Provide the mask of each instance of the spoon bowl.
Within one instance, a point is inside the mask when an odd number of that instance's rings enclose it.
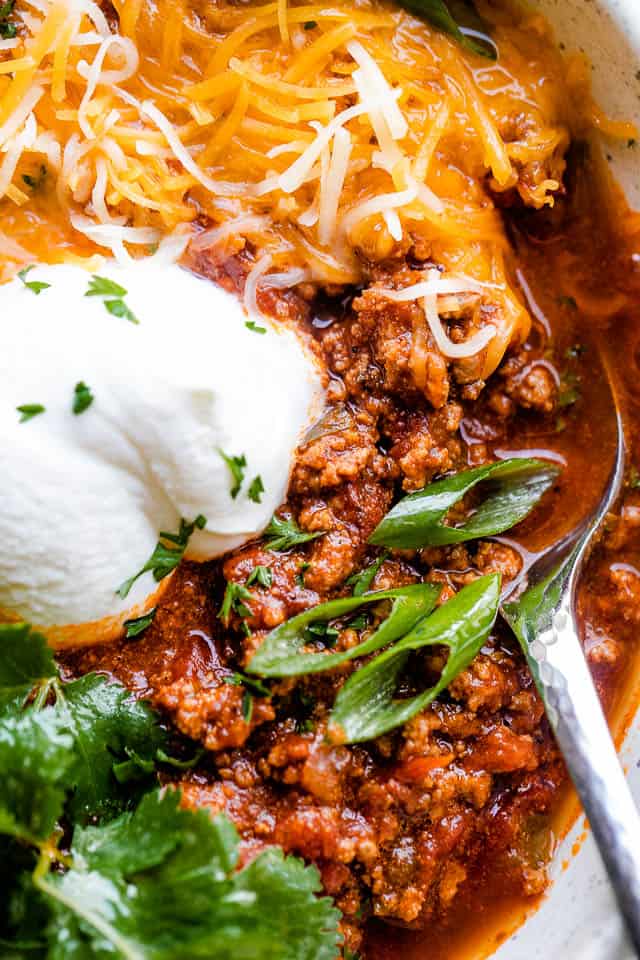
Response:
[[[624,776],[579,638],[576,611],[576,592],[582,570],[601,532],[606,516],[620,494],[624,476],[625,454],[624,429],[605,355],[603,359],[611,394],[617,433],[616,454],[606,486],[598,504],[578,525],[549,551],[538,557],[527,571],[524,591],[514,600],[503,599],[501,610],[520,642],[544,704],[547,716],[588,819],[636,955],[640,958],[640,818]]]

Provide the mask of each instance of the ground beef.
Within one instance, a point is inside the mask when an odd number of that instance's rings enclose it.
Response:
[[[65,656],[69,673],[104,670],[120,678],[136,695],[148,698],[183,737],[174,747],[188,758],[199,743],[206,751],[197,766],[178,777],[185,805],[228,813],[240,832],[245,861],[273,842],[317,865],[325,888],[343,912],[346,943],[356,951],[368,916],[433,930],[466,894],[492,875],[508,897],[538,895],[545,885],[545,854],[538,839],[564,772],[538,696],[516,641],[499,625],[476,658],[435,701],[402,728],[361,746],[329,745],[326,736],[330,708],[353,663],[322,674],[273,682],[269,699],[236,681],[268,631],[312,605],[350,593],[349,576],[381,558],[373,590],[426,581],[441,584],[443,601],[480,575],[498,571],[506,584],[520,577],[527,554],[511,531],[508,539],[381,554],[367,540],[396,498],[451,470],[492,460],[498,450],[546,446],[570,457],[571,434],[555,421],[558,377],[551,363],[551,348],[540,331],[507,359],[486,386],[472,364],[447,365],[434,346],[419,307],[388,302],[379,288],[412,282],[421,274],[400,261],[372,271],[371,284],[363,291],[339,291],[334,312],[314,300],[314,288],[285,296],[275,313],[296,323],[330,370],[329,409],[299,448],[282,516],[320,537],[281,554],[259,541],[248,544],[216,563],[180,565],[160,603],[153,623],[139,638]],[[631,491],[594,563],[582,604],[589,651],[602,692],[625,662],[621,654],[640,607],[639,500]],[[218,617],[226,583],[244,584],[256,565],[271,568],[271,586],[251,585],[246,617],[233,612],[226,624]],[[253,253],[246,248],[220,265],[201,253],[197,267],[230,288],[241,289]],[[486,308],[473,297],[450,304],[450,337],[467,336]],[[408,680],[422,690],[430,685],[445,659],[438,647],[411,658]],[[336,640],[336,650],[357,644],[358,632],[346,626]],[[273,312],[272,291],[261,304]],[[553,501],[559,514],[567,499]]]

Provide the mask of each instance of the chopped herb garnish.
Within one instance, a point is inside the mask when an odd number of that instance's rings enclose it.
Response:
[[[41,404],[24,404],[15,408],[21,415],[19,422],[21,423],[26,422],[36,416],[45,412],[46,408]]]
[[[179,532],[176,534],[160,531],[159,539],[150,558],[136,574],[121,584],[116,591],[117,595],[123,598],[127,596],[136,580],[146,572],[151,572],[155,580],[159,582],[176,568],[180,562],[187,546],[190,537],[195,529],[203,529],[206,524],[206,518],[202,515],[198,515],[194,521],[190,523],[181,518]]]
[[[311,564],[307,562],[303,562],[300,567],[296,575],[296,581],[297,585],[304,589],[305,587],[305,573],[311,568]]]
[[[285,551],[295,546],[315,539],[323,535],[325,531],[310,533],[303,531],[293,519],[285,520],[274,514],[264,534],[268,548],[277,552]]]
[[[232,476],[232,484],[230,492],[232,498],[235,499],[240,491],[244,478],[245,470],[247,463],[246,458],[244,454],[237,456],[226,454],[222,449],[217,449],[220,455],[228,466]]]
[[[74,388],[74,394],[72,408],[74,414],[78,415],[82,413],[92,404],[94,397],[89,387],[83,382],[83,381],[79,381]]]
[[[137,318],[123,300],[104,300],[104,306],[111,315],[121,318],[123,318],[134,324],[139,324],[139,320]]]
[[[254,702],[252,694],[249,691],[245,690],[242,700],[242,715],[246,724],[250,724],[252,718]]]
[[[43,184],[46,178],[47,172],[47,167],[41,163],[38,175],[34,177],[34,176],[25,173],[22,177],[23,182],[33,190],[39,189]]]
[[[271,697],[271,690],[254,678],[250,677],[239,671],[235,671],[230,675],[223,677],[223,683],[228,684],[245,687],[259,697],[267,698]]]
[[[26,279],[28,274],[35,268],[35,265],[31,265],[18,272],[18,276],[26,288],[28,289],[36,295],[38,295],[44,290],[50,288],[51,284],[40,281],[29,281]]]
[[[560,295],[557,299],[558,305],[566,307],[570,309],[577,309],[577,302],[573,296]]]
[[[369,617],[364,611],[354,618],[347,624],[348,628],[354,630],[359,631],[364,629],[368,626],[369,622]]]
[[[306,630],[310,640],[323,642],[327,646],[334,646],[340,634],[340,630],[332,626],[325,622],[317,622],[309,625]]]
[[[388,552],[386,551],[370,565],[363,570],[350,576],[345,582],[348,585],[353,587],[352,592],[354,596],[360,596],[369,590],[377,573],[388,556]]]
[[[314,29],[317,27],[317,22],[312,20],[304,22],[304,29],[307,31]]]
[[[96,296],[120,299],[127,295],[127,290],[123,287],[108,278],[93,275],[85,295],[87,297]]]
[[[557,401],[558,408],[565,408],[576,403],[580,396],[579,383],[579,378],[574,374],[570,372],[563,375]]]
[[[640,489],[640,473],[636,467],[633,464],[630,469],[628,474],[627,485],[632,489]]]
[[[89,297],[96,296],[103,298],[104,305],[108,312],[114,316],[125,319],[134,324],[139,324],[139,320],[122,299],[128,294],[126,289],[108,278],[99,276],[93,275],[85,295]]]
[[[143,633],[150,625],[153,621],[156,614],[157,607],[152,607],[147,613],[136,618],[125,620],[123,625],[126,629],[126,639],[132,639]]]
[[[256,503],[261,503],[261,496],[265,489],[260,475],[257,475],[251,482],[248,491],[248,495],[249,499]]]
[[[250,320],[245,322],[245,326],[251,331],[260,334],[266,334],[268,328],[257,325],[255,321]]]
[[[268,588],[272,586],[273,577],[272,568],[267,566],[257,565],[250,573],[246,581],[246,587],[256,584]]]
[[[228,581],[226,586],[222,604],[217,616],[227,627],[232,611],[242,618],[251,617],[253,612],[245,603],[252,601],[252,593],[243,585],[232,581]]]
[[[193,757],[188,760],[181,760],[167,754],[164,750],[160,748],[156,752],[156,760],[159,762],[180,770],[186,770],[194,768],[206,752],[204,748],[197,749]]]

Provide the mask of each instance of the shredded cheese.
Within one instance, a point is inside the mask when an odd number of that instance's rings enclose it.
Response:
[[[485,349],[494,368],[512,338],[526,335],[529,319],[510,287],[503,255],[509,245],[485,184],[496,190],[516,189],[532,205],[552,204],[562,178],[568,130],[560,123],[568,88],[556,62],[547,61],[542,46],[524,67],[517,43],[500,45],[500,65],[484,69],[449,37],[399,9],[390,9],[374,0],[338,0],[329,7],[303,0],[275,0],[255,6],[213,5],[202,18],[187,0],[115,0],[115,25],[94,0],[17,0],[13,13],[20,25],[19,36],[0,41],[0,207],[12,220],[13,251],[49,251],[33,209],[31,187],[44,163],[46,174],[38,205],[60,236],[60,248],[86,257],[106,248],[124,262],[170,235],[172,256],[185,247],[185,234],[195,219],[213,225],[193,237],[191,251],[242,249],[248,236],[257,252],[244,295],[254,309],[259,286],[311,282],[331,284],[361,283],[367,278],[363,263],[397,257],[413,245],[432,250],[446,272],[385,296],[423,302],[428,325],[444,356],[452,358]],[[487,326],[463,344],[452,343],[437,315],[443,296],[470,293],[492,299],[497,334]],[[522,135],[504,142],[501,119],[522,115]],[[627,127],[613,128],[585,96],[591,124],[627,136]],[[0,237],[0,257],[23,263],[24,256],[10,256],[6,240]],[[415,331],[418,359],[427,328]]]

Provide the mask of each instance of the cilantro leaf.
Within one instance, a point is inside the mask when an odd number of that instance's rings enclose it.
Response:
[[[150,558],[138,572],[120,585],[116,591],[117,595],[124,599],[129,593],[136,580],[146,572],[151,572],[155,580],[159,582],[176,568],[183,556],[190,537],[195,529],[202,530],[206,525],[206,518],[202,515],[198,515],[194,521],[190,523],[181,518],[178,534],[172,534],[165,531],[160,532],[158,541]],[[162,541],[167,541],[174,546],[168,546]]]
[[[232,484],[230,492],[232,498],[235,499],[240,491],[244,478],[245,469],[247,464],[246,458],[244,454],[237,456],[227,454],[220,448],[218,452],[225,462],[230,471],[232,478]]]
[[[93,275],[84,296],[88,297],[97,296],[103,298],[105,309],[114,316],[123,318],[135,324],[139,324],[139,320],[122,299],[127,295],[127,289],[106,277]]]
[[[28,289],[36,295],[38,295],[44,290],[50,288],[51,284],[41,281],[29,281],[26,279],[28,274],[35,268],[34,263],[18,272],[18,276],[26,288]]]
[[[12,623],[0,625],[0,707],[11,701],[24,700],[35,686],[58,675],[51,651],[42,635],[33,632],[27,623]]]
[[[248,495],[249,499],[256,503],[261,503],[261,496],[265,489],[263,483],[261,476],[257,475],[251,482],[248,491]]]
[[[81,414],[93,403],[94,397],[91,390],[82,380],[75,384],[72,410],[75,415]]]
[[[16,409],[21,415],[19,422],[21,423],[26,422],[36,416],[45,412],[46,408],[42,404],[36,403],[32,403],[30,404],[24,404],[16,407]]]
[[[127,295],[127,290],[118,284],[108,278],[102,277],[97,275],[93,275],[89,283],[85,296],[88,297],[94,296],[116,298],[121,298]]]
[[[165,745],[166,735],[157,722],[157,717],[145,703],[134,700],[129,692],[121,685],[93,673],[61,686],[56,707],[74,738],[74,762],[70,775],[70,782],[73,788],[68,807],[70,814],[79,821],[84,821],[90,817],[110,817],[124,809],[135,796],[135,791],[122,789],[113,775],[114,764],[121,760],[130,759],[132,753],[146,761],[154,759],[157,749]]]
[[[65,727],[63,719],[50,709],[41,711],[32,707],[24,711],[14,708],[5,709],[0,720],[0,781],[2,785],[0,796],[0,832],[33,842],[43,840],[51,834],[62,812],[67,788],[67,778],[72,760],[71,749],[73,742]]]
[[[257,584],[266,588],[271,587],[273,580],[273,573],[271,567],[260,565],[256,565],[247,578],[246,583],[247,587]]]
[[[285,551],[295,546],[315,539],[323,535],[325,531],[310,533],[304,532],[292,518],[287,520],[274,515],[265,531],[266,545],[270,549],[277,552]]]
[[[260,334],[267,334],[267,328],[260,326],[253,320],[245,321],[245,326],[251,331]]]
[[[130,322],[137,325],[140,321],[122,299],[117,299],[115,300],[105,300],[104,305],[106,309],[111,315],[128,320]]]
[[[157,608],[153,607],[146,613],[136,618],[125,620],[123,625],[126,629],[126,639],[132,639],[143,633],[150,625],[154,620]]]

